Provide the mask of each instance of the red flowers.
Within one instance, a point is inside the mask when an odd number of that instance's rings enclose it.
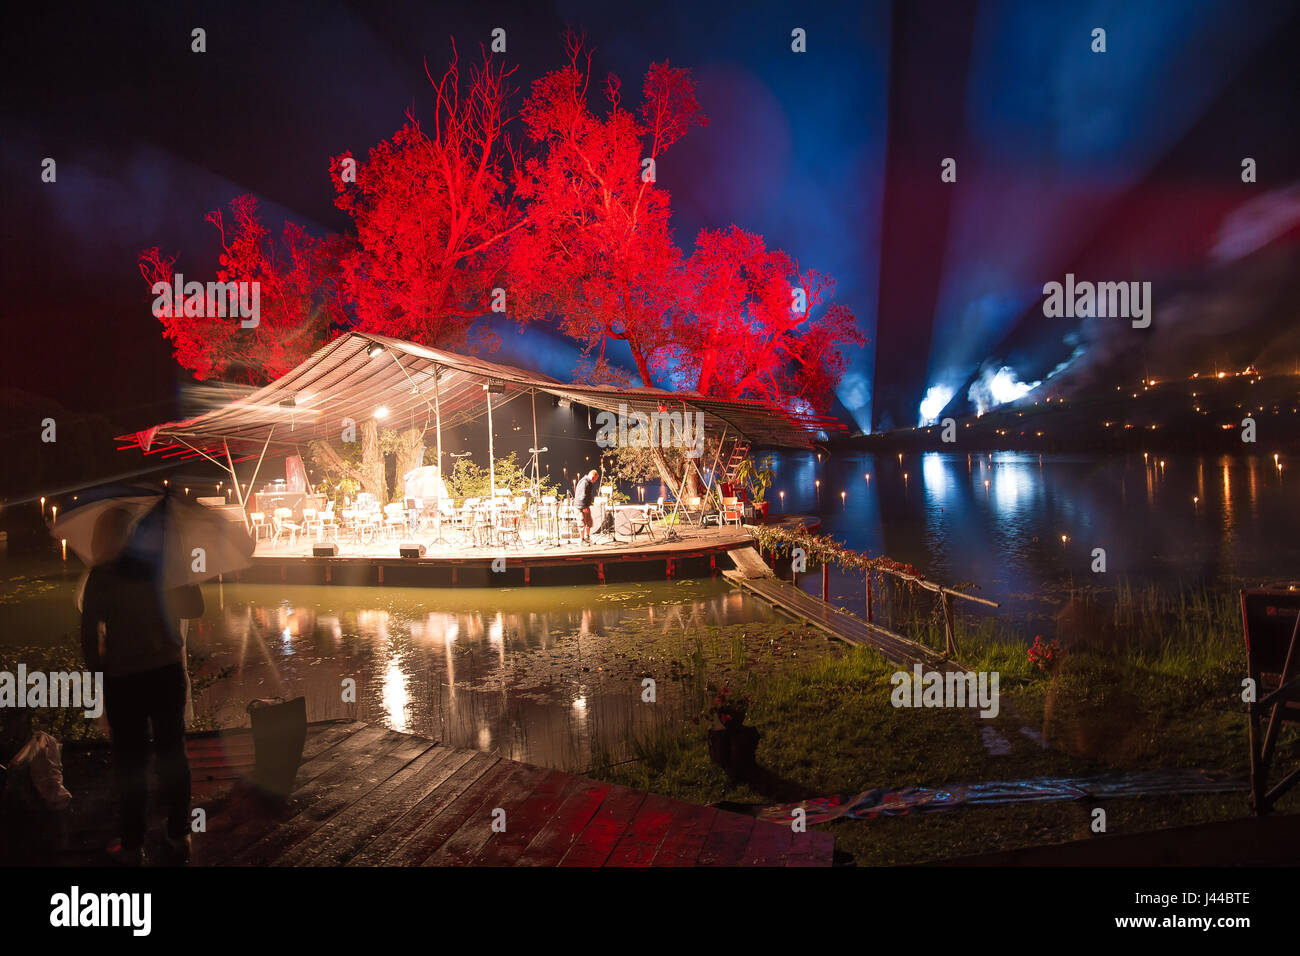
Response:
[[[743,695],[737,698],[731,698],[729,688],[724,685],[715,696],[712,708],[706,713],[713,717],[723,729],[733,726],[738,727],[742,725],[750,702],[748,697]]]
[[[1060,658],[1062,652],[1058,642],[1054,640],[1049,643],[1045,643],[1040,635],[1036,635],[1033,644],[1026,650],[1030,662],[1038,666],[1039,670],[1046,671]]]

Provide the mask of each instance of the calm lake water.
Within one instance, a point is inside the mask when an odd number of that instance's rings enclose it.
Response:
[[[229,669],[229,674],[195,696],[196,712],[219,726],[246,726],[245,704],[255,698],[306,696],[309,720],[347,717],[377,722],[396,729],[559,769],[589,769],[595,753],[622,755],[627,734],[645,731],[653,721],[682,717],[687,696],[682,685],[691,654],[716,625],[775,621],[775,611],[718,579],[599,587],[566,587],[505,590],[311,587],[205,585],[206,614],[189,631],[190,654],[206,675]],[[77,574],[32,579],[11,561],[3,565],[7,586],[0,604],[0,668],[14,669],[12,649],[75,634],[78,619],[72,603]],[[647,707],[641,700],[641,680],[655,677],[659,707]],[[354,703],[345,701],[345,680],[355,681]]]
[[[820,457],[813,453],[782,456],[769,497],[786,511],[820,514],[825,532],[856,549],[910,563],[939,583],[970,582],[979,586],[977,593],[1002,603],[1000,614],[1017,619],[1051,617],[1071,585],[1107,587],[1121,581],[1170,588],[1300,579],[1300,461],[1282,455],[1277,468],[1271,456],[1226,456],[1060,455],[988,452],[970,455],[941,453]],[[832,575],[832,601],[860,612],[865,602],[861,576]],[[1092,572],[1095,548],[1105,549],[1106,574]],[[820,574],[801,580],[806,590],[820,593]]]
[[[599,587],[523,588],[509,590],[240,586],[206,586],[207,614],[191,634],[190,646],[208,672],[227,667],[231,674],[201,694],[197,709],[223,725],[243,725],[245,702],[258,697],[306,695],[311,719],[353,717],[547,766],[581,770],[591,767],[594,753],[621,753],[624,736],[683,708],[686,662],[713,626],[747,622],[784,634],[790,626],[766,605],[718,579]],[[1155,457],[993,455],[928,454],[899,458],[783,456],[770,495],[777,511],[821,514],[824,530],[856,548],[906,561],[942,583],[970,582],[1003,606],[995,613],[1028,632],[1047,632],[1071,585],[1113,586],[1123,580],[1167,588],[1300,579],[1300,499],[1288,460],[1279,471],[1270,457]],[[78,618],[71,601],[78,571],[9,560],[0,562],[0,665],[9,664],[6,648],[51,642],[75,633]],[[860,612],[864,603],[861,578],[832,575],[832,600]],[[663,709],[644,707],[638,694],[643,675],[656,676]],[[1105,548],[1107,572],[1092,573],[1093,548]],[[799,583],[814,594],[820,591],[820,574],[810,572]],[[356,680],[356,703],[343,702],[343,683]]]

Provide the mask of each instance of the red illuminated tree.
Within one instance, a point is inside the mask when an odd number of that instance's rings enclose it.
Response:
[[[670,193],[655,182],[657,160],[694,125],[705,125],[688,70],[653,63],[643,81],[641,106],[635,115],[621,106],[621,82],[612,74],[604,83],[605,112],[599,115],[590,108],[591,58],[578,38],[568,37],[568,65],[535,81],[520,116],[539,153],[527,161],[520,194],[529,201],[527,223],[511,240],[511,294],[521,315],[555,315],[563,331],[585,346],[584,371],[593,378],[612,379],[606,349],[611,342],[625,342],[644,386],[660,381],[713,396],[763,399],[791,406],[824,410],[844,368],[843,347],[864,344],[849,308],[833,302],[835,281],[737,228],[700,233],[693,255],[686,260],[672,238]]]
[[[164,336],[172,342],[178,363],[201,380],[216,378],[248,384],[263,384],[294,368],[329,339],[337,327],[348,321],[336,277],[340,238],[317,239],[296,223],[286,222],[278,244],[261,221],[255,197],[241,194],[230,203],[231,223],[219,209],[206,217],[218,231],[221,248],[214,280],[221,283],[258,283],[258,313],[256,325],[247,328],[239,316],[186,315],[180,303],[172,303],[171,314],[160,315]],[[160,282],[172,285],[176,262],[155,247],[140,253],[139,270],[151,287]],[[213,276],[182,273],[185,282],[208,282]]]
[[[835,280],[801,265],[784,251],[767,249],[762,238],[732,226],[727,229],[699,233],[694,251],[684,268],[684,294],[672,317],[671,330],[664,347],[657,352],[659,368],[676,387],[722,398],[758,399],[800,410],[826,411],[846,365],[844,348],[866,344],[852,313],[844,304],[834,302]]]
[[[657,160],[694,125],[705,125],[688,71],[653,63],[643,81],[641,107],[635,115],[621,106],[621,82],[612,74],[604,83],[605,112],[597,115],[587,103],[591,77],[590,54],[572,34],[567,41],[569,64],[535,81],[520,116],[539,153],[527,161],[520,194],[529,201],[528,222],[512,241],[511,295],[521,317],[556,316],[563,331],[583,344],[589,367],[597,372],[606,366],[605,348],[612,341],[624,341],[630,350],[643,384],[651,384],[655,358],[680,289],[682,255],[672,240],[669,193],[655,182]]]
[[[508,134],[509,77],[515,72],[495,62],[489,54],[463,78],[454,44],[450,64],[439,80],[431,79],[435,101],[431,127],[425,127],[408,111],[406,125],[370,150],[365,162],[356,164],[350,152],[333,159],[331,170],[338,206],[354,220],[357,244],[343,259],[343,272],[361,329],[441,347],[464,347],[473,322],[490,311],[494,288],[504,288],[505,238],[524,221],[514,194],[515,148]]]

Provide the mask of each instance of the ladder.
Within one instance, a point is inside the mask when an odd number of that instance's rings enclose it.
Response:
[[[749,441],[743,438],[738,438],[733,441],[729,452],[723,461],[715,481],[719,483],[734,484],[737,471],[741,463],[747,458],[751,446]]]

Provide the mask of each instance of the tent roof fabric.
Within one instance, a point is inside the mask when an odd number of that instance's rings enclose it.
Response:
[[[312,441],[339,437],[346,418],[358,422],[372,417],[380,406],[388,409],[384,422],[434,425],[435,399],[442,426],[448,429],[485,416],[484,384],[500,396],[492,408],[534,390],[606,411],[653,412],[661,408],[702,412],[707,433],[717,433],[724,427],[758,445],[810,448],[822,433],[843,432],[846,426],[830,417],[794,412],[762,401],[710,399],[697,393],[563,383],[535,372],[369,333],[350,332],[336,338],[281,378],[226,405],[193,418],[165,423],[141,432],[118,436],[119,450],[138,448],[147,453],[183,458],[223,455],[227,444],[232,456],[249,457],[269,445],[304,445]]]

